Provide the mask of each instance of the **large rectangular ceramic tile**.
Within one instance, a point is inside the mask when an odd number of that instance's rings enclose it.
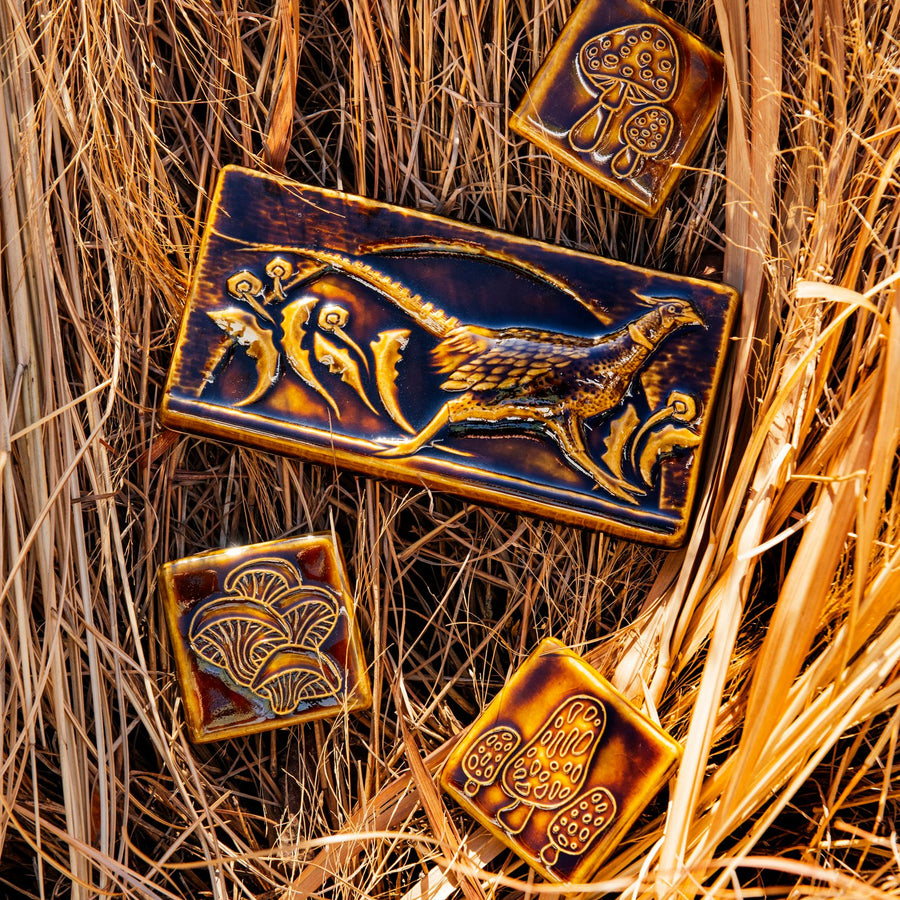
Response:
[[[176,344],[161,414],[166,425],[458,494],[513,509],[669,546],[682,540],[699,475],[698,457],[708,427],[735,295],[728,287],[636,267],[355,197],[229,168],[218,184],[192,288]]]

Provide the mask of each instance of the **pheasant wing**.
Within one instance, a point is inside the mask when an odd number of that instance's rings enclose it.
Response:
[[[587,339],[523,328],[513,328],[497,331],[469,326],[456,329],[433,351],[433,357],[438,365],[438,371],[449,376],[440,386],[445,391],[467,391],[511,390],[525,387],[536,379],[552,371],[559,371],[588,355],[591,341]]]
[[[463,326],[454,328],[432,351],[432,357],[436,370],[442,374],[453,373],[462,364],[481,355],[497,344],[497,334],[488,329],[475,326]]]

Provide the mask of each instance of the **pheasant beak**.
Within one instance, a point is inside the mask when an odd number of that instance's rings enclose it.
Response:
[[[680,323],[686,325],[695,324],[706,329],[707,327],[706,323],[702,316],[692,306],[688,306],[683,312],[678,315],[676,320]]]

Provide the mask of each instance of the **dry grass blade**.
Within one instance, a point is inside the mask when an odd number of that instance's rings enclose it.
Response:
[[[642,897],[900,897],[897,756],[900,739],[900,466],[900,178],[900,3],[660,0],[661,9],[725,50],[728,97],[713,136],[658,221],[641,218],[510,133],[506,119],[573,8],[573,0],[438,3],[361,0],[121,3],[0,0],[0,522],[0,893],[12,897],[249,898],[516,898],[554,893],[438,794],[433,779],[454,741],[541,637],[552,635],[581,651],[687,745],[670,801],[654,804],[584,893]],[[743,300],[695,528],[685,550],[669,554],[327,469],[160,431],[155,413],[214,178],[225,163],[240,163],[665,270],[722,278],[742,289]],[[333,530],[347,550],[371,671],[375,707],[365,715],[201,747],[188,743],[154,579],[160,562],[196,551],[316,530]]]

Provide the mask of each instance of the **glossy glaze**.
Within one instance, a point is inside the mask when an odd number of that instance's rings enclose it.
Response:
[[[198,742],[243,735],[369,706],[371,698],[360,641],[340,551],[328,535],[316,535],[212,552],[169,563],[161,567],[159,581],[191,738]]]
[[[675,545],[683,538],[697,478],[696,461],[708,421],[735,295],[726,287],[641,269],[357,198],[230,168],[220,183],[173,359],[162,410],[163,421],[176,427],[457,493],[525,512],[595,527],[660,544]]]
[[[467,811],[544,876],[553,881],[586,882],[665,783],[681,756],[681,746],[633,707],[592,668],[556,640],[544,640],[471,727],[447,761],[441,775],[441,786]]]
[[[700,42],[695,36],[642,0],[581,0],[509,122],[514,130],[646,214],[656,214],[678,178],[677,164],[688,164],[707,132],[723,93],[723,58]]]

